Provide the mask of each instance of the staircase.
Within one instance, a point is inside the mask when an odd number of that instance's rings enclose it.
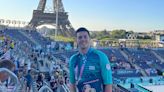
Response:
[[[134,69],[140,69],[141,70],[141,74],[144,76],[147,76],[147,74],[144,69],[143,69],[137,65],[133,62],[128,59],[128,53],[127,55],[124,51],[120,50],[120,53],[124,56],[127,61],[129,61],[130,64],[134,67],[136,68]]]
[[[19,31],[20,33],[26,37],[32,42],[36,45],[38,45],[40,44],[26,34],[22,31]]]
[[[128,62],[128,56],[124,51],[120,50],[119,49],[120,52],[124,57]]]
[[[141,74],[145,77],[147,77],[148,76],[144,69],[141,69]]]
[[[151,53],[152,53],[162,62],[164,62],[164,59],[152,50],[151,49]]]

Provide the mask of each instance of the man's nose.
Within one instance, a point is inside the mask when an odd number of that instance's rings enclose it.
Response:
[[[81,39],[81,40],[85,40],[87,38],[83,36]]]

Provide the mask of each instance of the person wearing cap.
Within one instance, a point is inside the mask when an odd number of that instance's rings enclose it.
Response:
[[[106,55],[102,52],[91,47],[91,42],[90,35],[89,31],[85,28],[81,27],[83,28],[79,28],[76,32],[76,39],[78,50],[78,51],[76,54],[72,55],[69,62],[69,66],[70,76],[69,75],[70,81],[70,86],[71,92],[77,92],[77,88],[79,92],[84,92],[83,88],[84,90],[85,85],[90,85],[92,89],[93,88],[96,89],[96,92],[112,92],[112,73],[110,63]]]

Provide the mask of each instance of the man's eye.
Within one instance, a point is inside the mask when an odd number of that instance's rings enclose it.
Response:
[[[87,39],[87,36],[85,35],[83,36],[79,36],[78,39],[83,39],[81,38]]]
[[[86,39],[87,37],[85,34],[84,38]]]
[[[82,36],[79,36],[78,39],[82,39]]]

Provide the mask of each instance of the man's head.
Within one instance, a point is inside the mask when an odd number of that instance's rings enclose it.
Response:
[[[79,49],[87,49],[90,45],[90,35],[89,31],[85,28],[81,27],[83,28],[79,28],[76,32],[76,38],[77,44]]]
[[[78,29],[77,28],[76,35],[77,37],[77,33],[82,32],[87,32],[90,38],[90,33],[89,32],[86,28],[82,27]]]
[[[11,70],[9,71],[14,71],[15,67],[15,65],[12,61],[8,60],[0,60],[0,68],[5,68]],[[0,81],[6,81],[4,80],[8,79],[8,73],[4,72],[0,72]]]

